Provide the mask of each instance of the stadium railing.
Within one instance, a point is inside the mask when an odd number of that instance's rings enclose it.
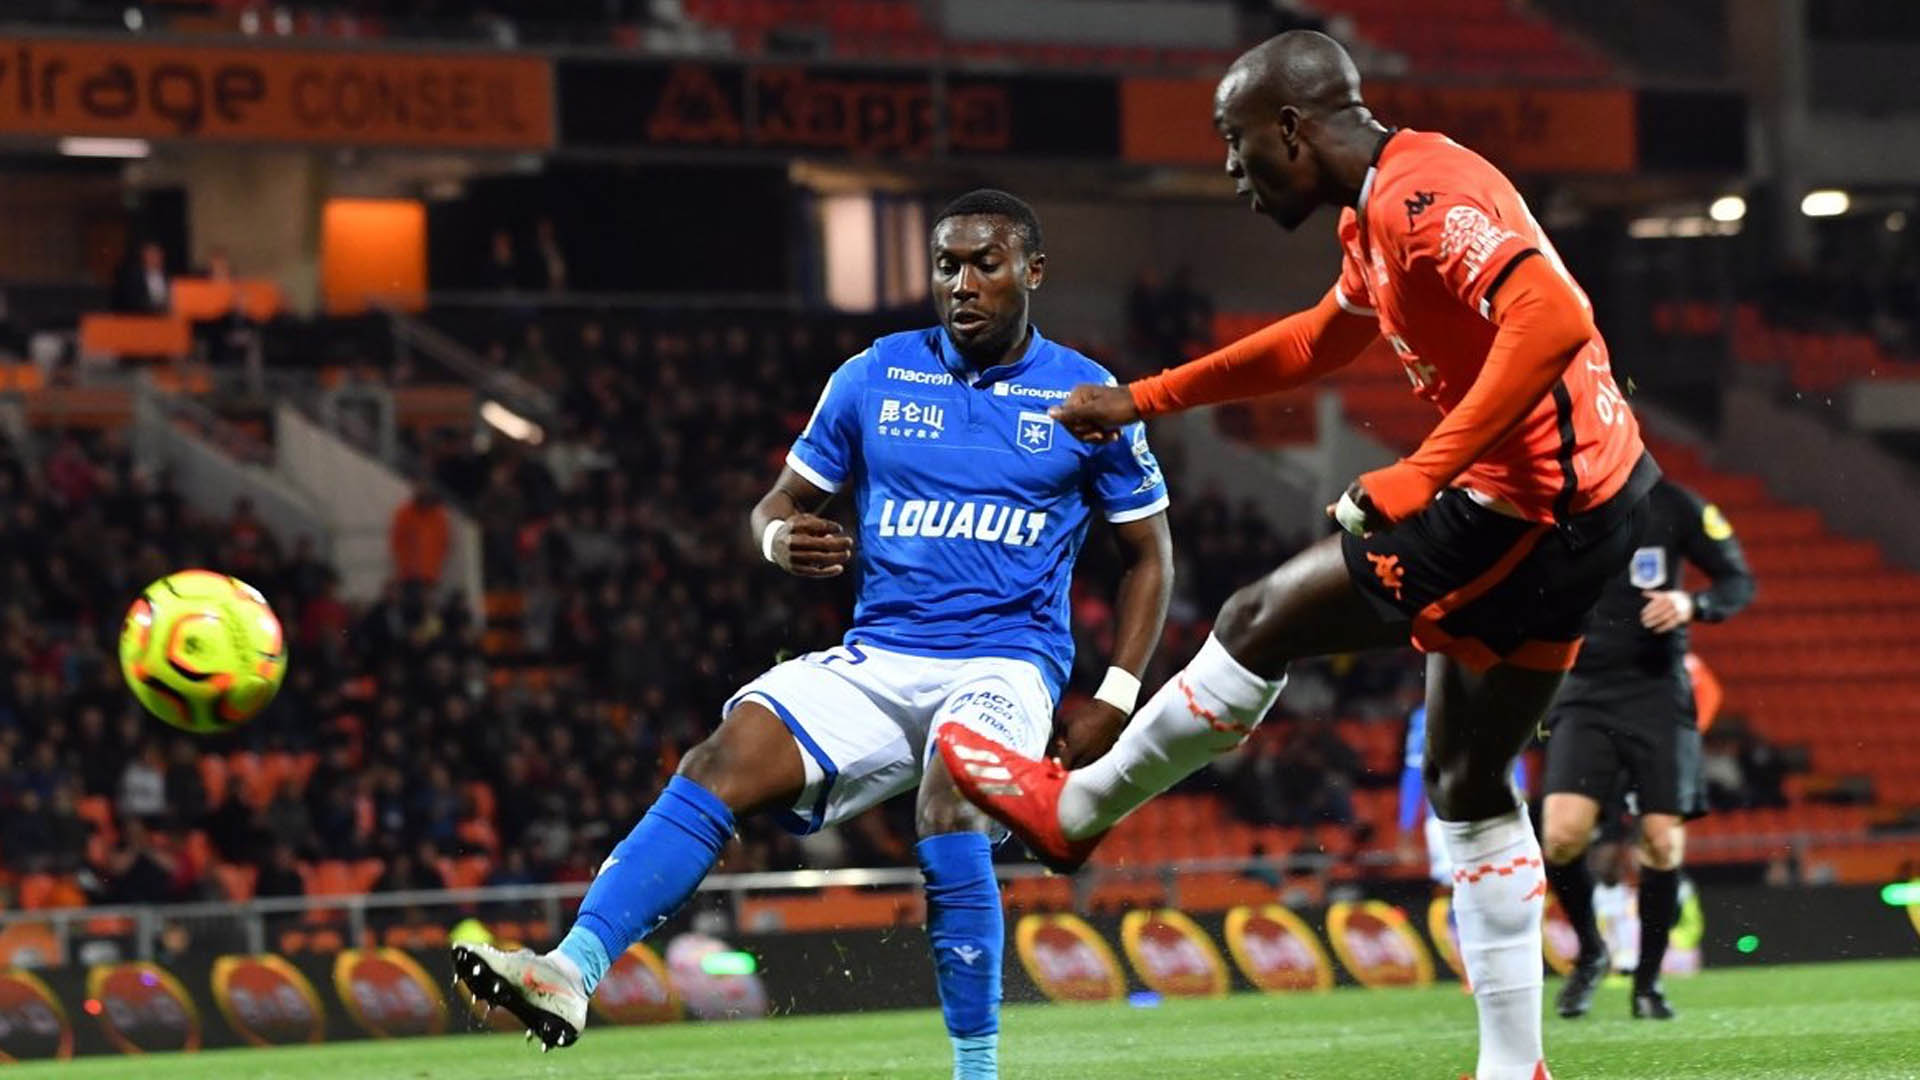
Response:
[[[329,928],[349,947],[377,940],[379,930],[393,926],[449,928],[465,918],[507,921],[531,931],[532,940],[557,941],[589,883],[573,882],[347,895],[314,895],[172,904],[43,909],[0,913],[0,940],[16,926],[37,926],[51,935],[51,956],[44,958],[44,967],[86,962],[78,951],[85,942],[109,942],[137,960],[152,960],[163,948],[162,937],[170,928],[183,929],[194,945],[256,953],[280,950],[279,937],[287,931]],[[1149,906],[1181,907],[1183,881],[1206,875],[1262,876],[1259,881],[1279,882],[1288,875],[1307,875],[1323,881],[1335,868],[1363,863],[1382,870],[1394,861],[1393,855],[1377,853],[1345,857],[1312,854],[1196,860],[1146,866],[1097,866],[1071,878],[1057,878],[1038,865],[1002,865],[995,869],[1003,884],[1050,879],[1067,885],[1062,907],[1083,912],[1095,909],[1095,895],[1103,888],[1130,882],[1154,897]],[[698,894],[726,904],[737,927],[756,929],[787,929],[753,917],[752,901],[772,895],[847,890],[919,890],[923,877],[916,867],[719,874],[702,882]],[[1277,884],[1269,886],[1276,900],[1285,889]]]

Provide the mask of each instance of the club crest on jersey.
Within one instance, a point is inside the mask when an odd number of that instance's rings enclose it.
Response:
[[[1651,546],[1637,549],[1633,554],[1630,564],[1630,583],[1634,588],[1651,589],[1665,585],[1668,579],[1667,554],[1663,547]]]
[[[943,405],[902,398],[888,397],[882,400],[876,422],[877,434],[909,439],[940,439],[944,432],[945,410]]]
[[[1138,494],[1150,491],[1162,485],[1164,481],[1161,469],[1148,443],[1144,426],[1137,427],[1131,442],[1131,453],[1143,476],[1133,493]]]
[[[1022,450],[1037,454],[1051,449],[1056,425],[1054,420],[1045,413],[1022,410],[1018,415],[1016,441]]]

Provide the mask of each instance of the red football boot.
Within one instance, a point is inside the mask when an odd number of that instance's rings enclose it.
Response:
[[[1059,801],[1070,771],[1055,761],[1029,759],[957,723],[945,724],[935,739],[942,759],[962,794],[1017,835],[1044,865],[1059,873],[1071,873],[1081,867],[1106,833],[1070,841],[1063,834],[1059,820]]]

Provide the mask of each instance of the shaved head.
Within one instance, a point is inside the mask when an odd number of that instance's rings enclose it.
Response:
[[[1385,131],[1372,118],[1360,96],[1360,74],[1346,50],[1330,36],[1300,29],[1275,36],[1241,55],[1217,86],[1214,102],[1214,124],[1228,146],[1227,172],[1238,182],[1237,193],[1254,197],[1254,208],[1289,229],[1296,227],[1319,205],[1351,201],[1349,176],[1357,162],[1361,171]]]
[[[1334,39],[1317,31],[1297,30],[1280,34],[1247,51],[1232,65],[1217,91],[1217,103],[1223,104],[1230,95],[1249,104],[1276,112],[1285,105],[1307,112],[1323,113],[1361,105],[1359,73],[1347,51]]]

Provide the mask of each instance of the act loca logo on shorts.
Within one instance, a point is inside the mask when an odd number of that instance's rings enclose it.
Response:
[[[1014,720],[1019,711],[1013,700],[1002,694],[987,690],[969,690],[955,697],[942,711],[955,716],[966,716],[987,723],[1003,740],[1018,746],[1021,741],[1015,733]]]

